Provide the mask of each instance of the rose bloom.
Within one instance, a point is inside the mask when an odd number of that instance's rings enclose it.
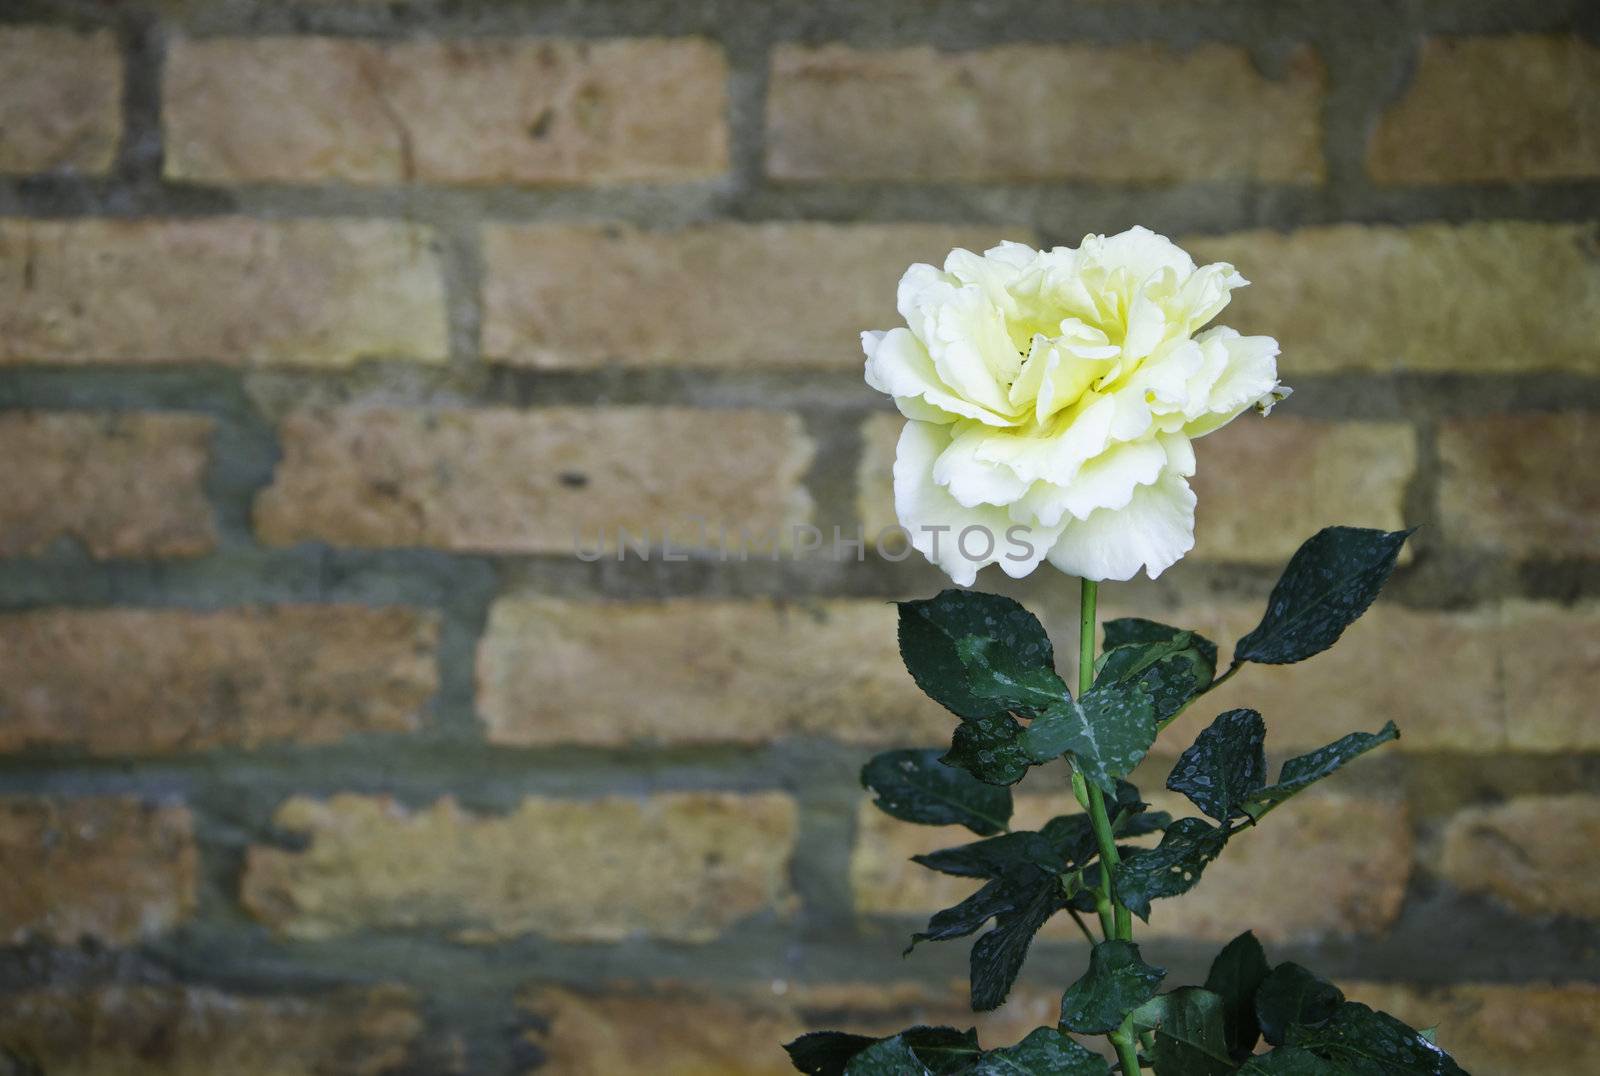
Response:
[[[972,584],[979,568],[996,562],[1012,577],[1026,576],[1045,559],[1062,571],[1091,580],[1127,579],[1143,568],[1152,579],[1192,549],[1195,497],[1186,480],[1196,472],[1192,440],[1221,427],[1252,405],[1264,412],[1290,391],[1277,381],[1277,341],[1218,326],[1197,334],[1247,281],[1225,262],[1201,267],[1167,238],[1138,227],[1114,236],[1089,235],[1079,247],[1040,251],[1008,241],[980,255],[957,248],[940,268],[912,265],[898,284],[898,309],[907,326],[862,333],[868,384],[892,396],[907,422],[898,443],[894,468],[895,509],[915,548],[963,586]]]

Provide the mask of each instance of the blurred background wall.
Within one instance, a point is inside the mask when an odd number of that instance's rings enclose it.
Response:
[[[1278,755],[1394,718],[1405,737],[1239,843],[1188,900],[1157,909],[1146,955],[1191,982],[1237,924],[1439,1036],[1475,1073],[1600,1073],[1600,605],[1600,424],[1600,9],[1580,0],[942,2],[119,2],[6,0],[0,16],[0,891],[0,1073],[781,1073],[779,1042],[811,1026],[890,1031],[915,1020],[963,1023],[965,943],[898,952],[926,914],[962,893],[905,860],[955,839],[865,811],[854,773],[875,748],[943,741],[951,721],[898,668],[888,598],[927,596],[943,582],[927,565],[877,556],[575,558],[573,536],[712,525],[883,527],[896,416],[860,382],[859,329],[892,325],[894,284],[906,264],[1006,238],[1053,245],[1143,222],[1254,279],[1223,320],[1282,340],[1291,403],[1201,443],[1199,547],[1161,582],[1107,586],[1104,603],[1237,638],[1298,540],[1325,522],[1423,527],[1386,597],[1334,652],[1293,670],[1251,669],[1217,702],[1261,707]],[[998,1042],[1050,1021],[1084,954],[1068,931],[1051,930],[1006,1009],[977,1021]],[[1074,581],[1043,572],[1021,585],[981,578],[1038,608],[1069,651]],[[1199,724],[1169,733],[1140,778],[1153,791]],[[1060,773],[1024,786],[1027,819],[1065,805]]]

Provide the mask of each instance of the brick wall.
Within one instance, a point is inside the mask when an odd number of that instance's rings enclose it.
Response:
[[[942,580],[914,560],[713,555],[689,516],[755,534],[794,524],[884,527],[895,418],[861,382],[857,330],[892,324],[894,280],[906,263],[1007,238],[1054,244],[1143,222],[1250,276],[1229,322],[1280,337],[1295,398],[1266,424],[1244,420],[1201,445],[1199,547],[1160,583],[1111,586],[1105,603],[1234,636],[1300,538],[1325,522],[1424,526],[1387,596],[1334,652],[1303,668],[1251,670],[1218,702],[1259,704],[1280,753],[1394,717],[1406,738],[1275,817],[1148,930],[1152,958],[1190,981],[1238,921],[1441,1038],[1474,1073],[1600,1072],[1600,467],[1600,10],[1585,2],[1185,0],[690,4],[169,0],[115,4],[10,0],[0,15],[0,768],[0,1073],[783,1073],[776,1043],[810,1026],[963,1022],[964,946],[899,951],[910,928],[958,891],[905,859],[941,837],[865,810],[854,770],[878,746],[938,742],[949,723],[898,668],[887,598],[928,595]],[[1084,954],[1065,931],[1046,935],[1011,1003],[977,1023],[1010,1041],[1052,1014]],[[667,523],[685,556],[574,558],[572,538]],[[1073,581],[1043,573],[1008,590],[1071,640]],[[1048,772],[1026,786],[1023,815],[1061,804]],[[1155,788],[1190,727],[1164,737],[1143,783]]]

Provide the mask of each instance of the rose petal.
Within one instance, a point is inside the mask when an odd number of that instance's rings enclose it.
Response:
[[[1180,475],[1165,473],[1153,484],[1138,487],[1126,507],[1119,509],[1101,509],[1084,520],[1069,522],[1047,556],[1052,564],[1064,572],[1091,580],[1128,580],[1142,568],[1152,580],[1192,549],[1195,497],[1187,482]]]

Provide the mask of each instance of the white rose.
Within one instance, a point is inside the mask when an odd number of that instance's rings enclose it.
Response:
[[[1129,579],[1142,567],[1152,579],[1192,549],[1195,497],[1186,480],[1196,469],[1191,440],[1220,427],[1254,404],[1264,412],[1289,392],[1277,382],[1277,341],[1217,327],[1195,334],[1226,306],[1231,289],[1248,283],[1227,263],[1197,267],[1184,250],[1145,228],[1085,238],[1080,247],[1040,251],[1008,242],[979,255],[957,248],[939,268],[911,265],[899,284],[898,307],[907,327],[863,333],[867,383],[891,396],[908,421],[898,443],[894,472],[895,509],[914,546],[961,585],[971,585],[979,568],[996,562],[1013,578],[1027,575],[1045,559],[1064,572],[1092,580]]]

